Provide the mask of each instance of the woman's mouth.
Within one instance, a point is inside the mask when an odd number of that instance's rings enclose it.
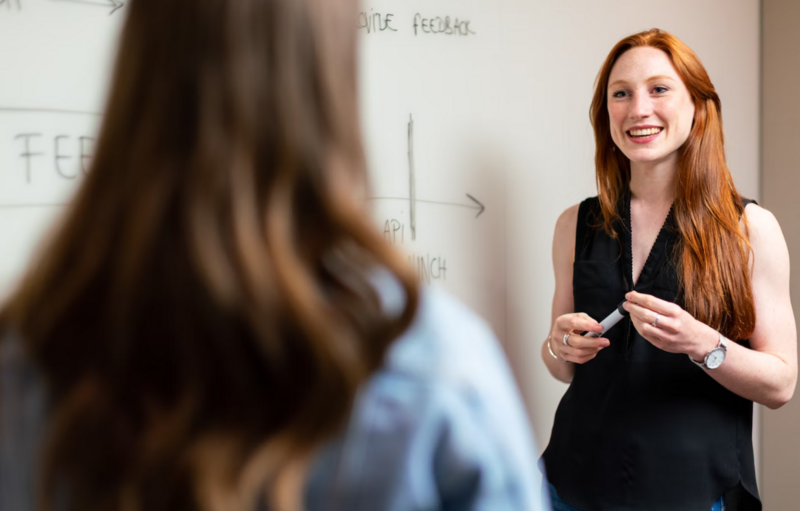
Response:
[[[656,139],[664,129],[663,127],[649,127],[643,128],[633,129],[626,131],[628,138],[635,143],[648,143]]]

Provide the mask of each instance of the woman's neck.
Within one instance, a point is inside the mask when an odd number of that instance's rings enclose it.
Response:
[[[631,173],[630,188],[632,200],[643,201],[654,206],[665,205],[671,205],[676,195],[676,190],[678,170],[676,161],[662,161],[643,163],[631,162]]]

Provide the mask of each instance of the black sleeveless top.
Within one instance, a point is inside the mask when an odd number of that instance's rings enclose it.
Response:
[[[724,388],[682,354],[672,354],[656,348],[638,334],[628,317],[604,334],[612,343],[591,361],[575,367],[574,377],[557,410],[550,443],[543,456],[548,478],[564,501],[583,511],[707,511],[720,496],[725,495],[727,511],[761,511],[756,484],[752,440],[752,403]],[[614,228],[620,239],[615,240],[604,232],[598,198],[589,198],[580,205],[577,225],[573,285],[575,311],[584,312],[599,321],[606,317],[632,288],[630,201],[629,195],[619,202],[621,220]],[[640,273],[634,289],[683,306],[673,255],[680,238],[671,210]]]

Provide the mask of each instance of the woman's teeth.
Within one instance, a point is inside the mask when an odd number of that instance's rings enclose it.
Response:
[[[664,128],[648,128],[644,129],[631,130],[627,132],[634,137],[645,137],[653,135],[661,132]]]

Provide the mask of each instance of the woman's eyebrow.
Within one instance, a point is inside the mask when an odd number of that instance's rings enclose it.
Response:
[[[648,82],[657,81],[662,81],[666,80],[675,82],[675,78],[665,75],[656,75],[658,76],[653,76],[647,79]]]
[[[666,75],[657,75],[649,77],[645,81],[647,82],[669,80],[674,82],[675,80],[674,78]],[[615,81],[607,86],[610,88],[614,87],[618,85],[628,85],[628,80],[620,79]]]

